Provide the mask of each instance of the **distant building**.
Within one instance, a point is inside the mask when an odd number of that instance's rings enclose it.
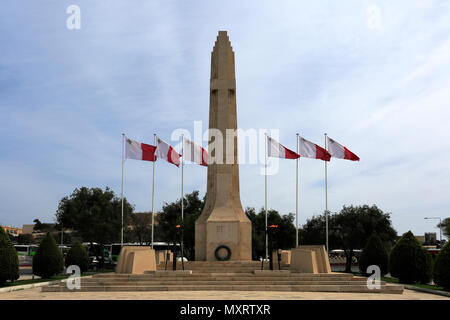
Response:
[[[436,243],[437,237],[435,232],[431,233],[425,233],[425,245],[435,245]]]
[[[416,239],[423,245],[428,246],[433,246],[437,244],[436,241],[437,240],[436,233],[434,232],[428,232],[430,233],[426,233],[422,236],[415,235]]]
[[[22,228],[22,233],[25,234],[32,234],[33,232],[34,224],[24,224]]]
[[[422,245],[425,241],[425,236],[421,236],[415,235],[416,238]]]
[[[22,229],[17,227],[7,226],[1,226],[4,230],[5,232],[14,236],[18,236],[18,235],[22,234]]]

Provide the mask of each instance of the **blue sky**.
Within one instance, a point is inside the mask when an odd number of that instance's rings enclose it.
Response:
[[[0,137],[0,224],[20,226],[38,219],[52,222],[59,200],[80,186],[101,187],[110,186],[119,196],[121,184],[121,133],[142,142],[152,143],[154,132],[170,143],[171,134],[176,128],[194,129],[194,121],[203,121],[204,131],[208,125],[210,54],[219,30],[227,30],[235,53],[236,65],[238,127],[245,129],[280,129],[280,143],[295,150],[295,132],[323,146],[324,132],[357,154],[361,162],[333,160],[329,166],[329,210],[338,211],[345,205],[375,204],[392,215],[394,227],[400,233],[411,230],[416,234],[438,232],[436,221],[424,220],[426,216],[448,217],[450,181],[449,103],[450,99],[450,5],[448,1],[316,1],[125,1],[90,1],[84,0],[31,2],[16,0],[5,5],[0,12]],[[324,210],[324,166],[320,160],[300,159],[300,223]],[[125,195],[139,212],[151,208],[151,163],[128,160],[125,169]],[[295,212],[295,161],[280,161],[280,173],[269,177],[269,207],[284,213]],[[264,176],[260,175],[261,164],[243,164],[240,168],[242,205],[259,208],[264,205]],[[180,171],[169,163],[157,162],[155,208],[180,197]],[[199,166],[185,166],[185,191],[206,191],[206,169]],[[81,30],[68,30],[66,8],[73,3],[81,8]]]

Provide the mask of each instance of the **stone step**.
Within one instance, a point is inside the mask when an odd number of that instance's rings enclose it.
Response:
[[[184,264],[201,265],[246,265],[261,264],[261,261],[185,261]],[[165,262],[164,261],[159,263],[160,265],[165,264]],[[177,264],[181,264],[181,261],[178,261]],[[170,261],[168,263],[172,264],[174,262]],[[270,262],[265,262],[263,263],[267,264]]]
[[[188,266],[184,266],[184,270],[197,270],[201,271],[216,270],[220,270],[224,272],[228,271],[229,270],[249,270],[253,271],[254,270],[261,270],[260,266],[250,266],[238,267],[240,266],[232,267],[224,267],[216,266],[204,267]],[[168,269],[163,268],[159,268],[156,270],[173,270],[173,268],[166,268]],[[178,266],[176,270],[183,270],[182,266]],[[279,268],[275,268],[273,269],[277,269]],[[265,269],[268,270],[269,268]]]
[[[88,283],[103,282],[101,283],[124,282],[135,282],[162,281],[166,282],[171,281],[179,282],[183,282],[214,281],[219,281],[223,282],[232,281],[297,281],[309,281],[313,282],[320,283],[324,281],[343,281],[362,282],[366,282],[366,280],[335,278],[327,278],[319,279],[315,278],[293,277],[225,277],[227,278],[219,277],[204,277],[200,278],[192,277],[156,277],[152,278],[133,279],[119,278],[114,278],[102,280],[100,278],[94,279],[90,279],[82,280],[82,282]]]
[[[211,263],[207,264],[203,263],[196,263],[190,262],[192,263],[184,263],[185,266],[202,268],[213,267],[260,267],[261,269],[261,263],[240,263],[242,264],[234,263]],[[158,266],[166,267],[165,266],[165,264],[158,264]],[[169,267],[174,265],[170,263],[166,265]],[[177,263],[177,267],[182,265],[181,263]],[[278,266],[278,264],[274,262],[273,266]],[[269,264],[264,264],[264,268],[265,267],[269,266]],[[286,266],[288,265],[282,264],[282,266]]]
[[[245,267],[261,268],[261,262],[250,262],[252,263],[246,262],[204,262],[194,261],[192,262],[185,262],[184,265],[185,267],[194,268],[247,268]],[[165,263],[159,263],[157,266],[158,269],[165,269],[166,265]],[[173,268],[173,263],[169,262],[166,268]],[[269,263],[264,263],[264,268],[267,269],[269,268]],[[177,269],[182,266],[181,262],[177,262]],[[273,266],[278,268],[278,263],[274,262]],[[289,265],[281,264],[281,267],[289,267]]]
[[[200,281],[145,281],[129,282],[125,281],[103,282],[81,282],[81,286],[134,286],[157,285],[221,285],[225,284],[230,285],[364,285],[367,283],[364,281],[319,281],[321,282],[313,281],[291,281],[287,280],[283,281],[263,281],[247,280],[242,281],[238,280],[234,281],[204,281],[198,280]]]
[[[112,278],[94,278],[82,280],[82,281],[91,282],[101,281],[105,282],[122,281],[134,282],[139,281],[206,281],[274,281],[314,281],[318,282],[325,281],[367,281],[364,279],[358,279],[338,277],[325,277],[321,278],[311,277],[297,277],[293,276],[279,277],[273,277],[253,276],[249,275],[244,277],[245,276],[217,276],[197,277],[194,275],[189,276],[163,277],[146,277],[126,278],[122,277]]]
[[[186,266],[185,265],[184,270],[203,271],[207,272],[213,270],[218,270],[221,272],[231,272],[242,271],[265,270],[269,270],[269,268],[267,268],[261,269],[261,268],[257,266],[243,267],[219,267],[215,266],[209,267],[198,267]],[[173,268],[157,268],[157,270],[173,270]],[[278,269],[278,267],[277,267],[273,269],[276,270],[289,270],[289,268],[284,268]],[[176,269],[177,270],[183,270],[181,266]]]
[[[82,281],[91,282],[101,281],[105,282],[118,281],[127,281],[131,282],[142,281],[199,281],[203,280],[216,281],[228,281],[242,280],[269,281],[318,281],[316,282],[325,281],[366,281],[366,279],[335,277],[325,277],[321,278],[315,277],[303,277],[287,276],[283,277],[281,276],[277,277],[263,276],[254,276],[250,275],[244,276],[205,276],[201,277],[194,275],[188,276],[171,276],[165,277],[161,276],[147,277],[125,278],[121,277],[113,278],[92,278],[82,279]]]
[[[158,272],[150,271],[143,274],[129,274],[109,273],[99,274],[93,275],[93,278],[143,278],[157,276],[177,276],[200,277],[209,275],[220,276],[247,276],[249,275],[244,273],[226,272],[207,272],[200,274],[189,274],[176,271],[174,272]],[[295,277],[304,277],[325,278],[332,277],[351,278],[356,277],[351,274],[347,273],[339,273],[335,272],[331,273],[318,273],[320,274],[308,273],[290,272],[288,273],[272,271],[272,272],[266,271],[268,272],[263,272],[251,273],[252,276],[269,276],[267,275],[278,277],[288,276]]]
[[[105,292],[148,291],[295,291],[330,292],[361,292],[374,293],[378,292],[387,293],[403,293],[403,286],[390,286],[384,285],[379,289],[370,289],[363,285],[185,285],[181,286],[177,285],[158,285],[152,286],[148,285],[142,286],[127,286],[94,286],[90,287],[86,286],[82,286],[80,290],[70,290],[65,286],[54,286],[42,287],[42,292],[69,292],[80,291],[85,292],[90,291]]]

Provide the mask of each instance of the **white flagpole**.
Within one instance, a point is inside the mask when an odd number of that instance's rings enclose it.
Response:
[[[298,192],[299,187],[298,182],[298,170],[299,158],[297,158],[296,161],[296,248],[299,244],[298,233],[299,222],[298,224]],[[299,153],[299,135],[297,132],[296,136],[297,142],[297,153]]]
[[[182,134],[182,149],[181,154],[182,152],[181,159],[181,164],[182,168],[181,173],[181,214],[182,220],[181,245],[182,259],[184,258],[183,255],[183,245],[184,241],[183,237],[184,219],[184,134]]]
[[[323,161],[325,162],[325,206],[326,224],[326,247],[327,255],[329,251],[328,234],[328,208],[327,189],[327,161]],[[325,132],[325,148],[327,151],[327,135]]]
[[[182,223],[184,220],[184,205],[183,201],[184,197],[183,191],[184,177],[184,134],[182,134],[182,149],[181,151],[182,155],[181,164],[182,168],[181,173],[181,211]]]
[[[153,165],[153,169],[152,188],[152,224],[151,243],[151,247],[153,250],[154,236],[154,195],[155,177],[155,171],[156,159],[154,158]],[[156,147],[156,134],[154,134],[154,144]],[[155,151],[154,157],[157,157],[156,156],[156,148]]]
[[[268,227],[268,219],[267,200],[268,197],[267,192],[267,146],[268,141],[267,137],[267,133],[265,133],[265,239],[266,255],[266,259],[268,259],[268,235],[267,231]]]
[[[123,247],[123,234],[124,228],[123,224],[124,212],[124,172],[125,146],[125,135],[123,132],[122,135],[123,139],[122,144],[122,177],[121,196],[121,247]]]

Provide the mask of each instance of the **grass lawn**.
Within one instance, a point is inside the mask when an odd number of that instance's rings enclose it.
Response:
[[[414,283],[416,284],[405,284],[408,285],[416,287],[435,290],[445,291],[443,287],[441,287],[434,285],[424,284],[420,284]],[[392,283],[403,284],[398,282],[398,279],[389,277],[382,277],[381,280],[387,282]]]
[[[414,283],[416,284],[403,284],[405,285],[416,286],[414,287],[429,289],[443,291],[445,291],[443,287],[441,287],[434,285],[424,284],[420,284]],[[389,277],[381,277],[381,281],[387,282],[389,283],[402,284],[404,283],[399,283],[399,282],[397,278]],[[352,274],[359,276],[363,276],[359,273],[354,273]]]
[[[11,282],[6,283],[2,285],[0,285],[0,288],[16,286],[32,284],[43,282],[62,280],[67,278],[71,275],[69,274],[60,274],[47,279],[40,279],[42,278],[37,279],[17,280],[11,283]],[[110,269],[102,269],[104,270],[90,271],[86,272],[81,275],[81,277],[86,276],[95,275],[93,274],[101,273],[114,272],[114,270]]]

